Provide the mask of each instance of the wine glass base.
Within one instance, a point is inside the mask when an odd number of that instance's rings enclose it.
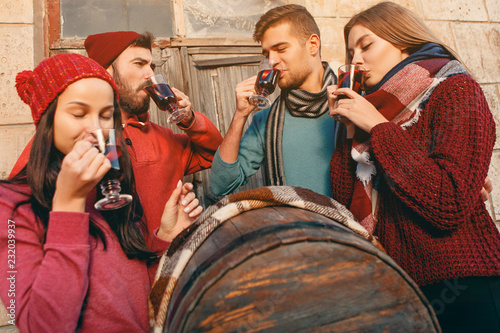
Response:
[[[261,95],[252,95],[249,99],[250,104],[251,104],[257,107],[258,110],[269,108],[271,104],[269,100],[265,97]]]
[[[180,122],[189,115],[190,111],[189,111],[186,109],[179,109],[173,112],[172,112],[167,121],[169,124],[176,123],[176,124]]]
[[[105,198],[104,198],[96,202],[94,206],[98,210],[115,210],[123,207],[131,203],[132,201],[132,196],[127,194],[119,194],[121,195]]]

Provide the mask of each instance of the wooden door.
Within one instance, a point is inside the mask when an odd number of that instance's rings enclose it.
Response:
[[[262,58],[260,46],[244,46],[232,47],[224,46],[188,47],[184,47],[162,49],[157,72],[163,73],[171,85],[181,90],[189,96],[195,111],[202,113],[208,117],[217,127],[224,136],[231,123],[235,108],[235,88],[237,84],[245,79],[254,75],[258,72],[259,62]],[[205,170],[186,177],[185,181],[193,181],[197,195],[204,208],[221,199],[214,196],[210,191],[208,186],[209,170]],[[161,125],[172,128],[176,132],[181,132],[178,128],[167,124],[165,114],[152,105],[150,110],[151,120]],[[241,190],[258,187],[264,185],[264,179],[263,170],[258,171]],[[278,95],[280,91],[276,91],[271,97],[271,101]],[[247,122],[246,127],[250,124],[252,115]]]

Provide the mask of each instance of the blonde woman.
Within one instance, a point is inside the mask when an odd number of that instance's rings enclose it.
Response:
[[[397,4],[386,2],[374,6],[354,16],[344,28],[347,62],[363,66],[365,70],[366,96],[362,96],[347,88],[329,87],[330,115],[345,123],[347,139],[336,148],[331,161],[331,180],[334,198],[346,205],[366,228],[378,238],[392,258],[420,285],[436,311],[444,332],[473,332],[500,331],[500,278],[500,236],[482,201],[480,191],[488,170],[495,138],[495,124],[480,86],[467,72],[456,53],[437,39],[421,20],[408,10]],[[336,100],[340,93],[350,98]]]

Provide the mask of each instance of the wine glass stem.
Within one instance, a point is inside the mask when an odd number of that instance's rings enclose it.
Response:
[[[101,183],[100,188],[101,186],[101,193],[107,198],[109,198],[118,197],[121,190],[120,182],[117,180],[108,180],[108,181]]]

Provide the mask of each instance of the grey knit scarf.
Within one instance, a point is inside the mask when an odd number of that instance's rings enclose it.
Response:
[[[323,80],[323,86],[321,91],[317,93],[313,93],[303,90],[282,90],[280,95],[273,103],[270,110],[266,125],[265,143],[266,147],[266,158],[265,163],[266,185],[286,185],[283,163],[282,142],[285,113],[285,108],[287,108],[293,117],[317,118],[328,111],[328,104],[326,86],[337,83],[337,78],[327,62],[323,62],[324,71]]]

